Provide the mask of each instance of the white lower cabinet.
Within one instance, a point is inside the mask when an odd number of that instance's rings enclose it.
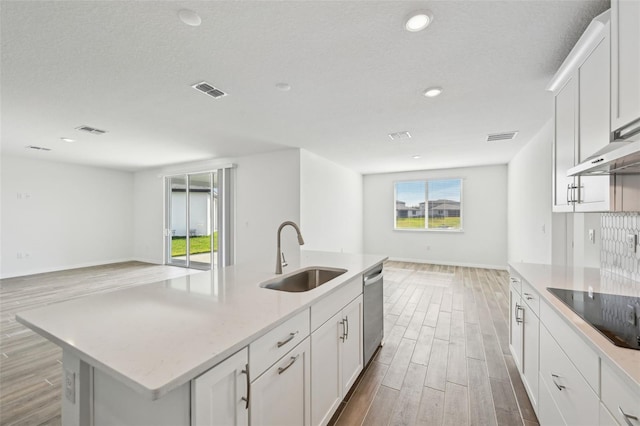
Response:
[[[539,381],[539,390],[538,413],[538,418],[540,425],[547,426],[564,426],[565,422],[544,380],[540,374]]]
[[[251,425],[270,426],[298,426],[310,424],[310,349],[309,338],[306,338],[254,381],[251,384],[250,409],[250,421]]]
[[[195,379],[191,381],[192,426],[205,426],[217,424],[231,426],[249,425],[249,421],[247,400],[249,390],[248,369],[248,350],[245,348]]]
[[[615,373],[608,363],[603,361],[601,367],[601,399],[604,406],[600,409],[607,413],[601,413],[601,417],[607,418],[607,414],[611,417],[615,418],[615,421],[621,425],[630,426],[640,426],[640,389],[630,385]]]
[[[312,357],[312,401],[311,412],[313,425],[323,425],[327,424],[338,407],[340,403],[356,380],[363,368],[362,295],[360,295],[312,333],[311,337]]]
[[[563,418],[566,424],[583,426],[590,425],[597,425],[599,420],[599,396],[594,392],[575,366],[569,359],[544,325],[540,330],[540,376]]]
[[[509,340],[510,350],[524,383],[533,407],[537,409],[538,395],[539,347],[539,320],[537,315],[538,307],[538,299],[531,289],[531,286],[520,278],[512,276],[510,290],[510,308]]]

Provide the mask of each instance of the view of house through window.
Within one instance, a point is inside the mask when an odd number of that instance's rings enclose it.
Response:
[[[443,179],[441,180],[429,180],[396,182],[395,187],[395,229],[422,229],[445,230],[462,230],[462,179]]]

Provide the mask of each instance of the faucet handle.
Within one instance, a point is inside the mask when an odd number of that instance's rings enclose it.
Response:
[[[282,267],[284,267],[288,266],[288,262],[287,264],[284,254],[284,253],[285,252],[281,253],[282,259],[282,263],[281,261]]]

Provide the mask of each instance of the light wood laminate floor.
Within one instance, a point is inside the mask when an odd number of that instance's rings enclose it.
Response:
[[[19,277],[0,280],[0,425],[60,425],[62,372],[61,365],[62,352],[60,348],[16,321],[15,313],[54,303],[190,274],[196,270],[135,262],[120,263]]]
[[[386,262],[385,267],[385,343],[333,420],[337,425],[535,425],[537,421],[508,349],[508,276],[505,271],[394,262]],[[0,280],[0,425],[60,425],[61,349],[15,321],[16,312],[70,299],[189,274],[193,270],[132,262]]]
[[[532,426],[538,422],[508,348],[508,275],[506,271],[397,262],[385,262],[384,292],[385,334],[384,345],[378,352],[332,421],[339,426],[368,425],[519,425]]]

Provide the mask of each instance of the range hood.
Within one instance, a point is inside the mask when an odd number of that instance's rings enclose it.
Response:
[[[568,170],[567,176],[611,175],[614,174],[640,174],[640,119],[614,132],[615,140],[607,145],[602,149],[589,157],[583,162]]]

